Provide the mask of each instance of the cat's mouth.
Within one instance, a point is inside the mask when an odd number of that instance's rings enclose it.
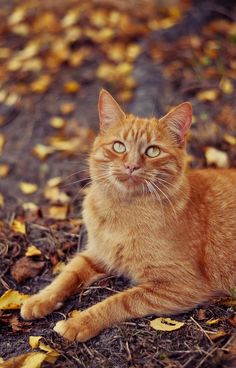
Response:
[[[116,177],[120,182],[128,184],[140,184],[141,182],[141,178],[136,175],[128,174],[119,174],[121,175],[117,175]]]

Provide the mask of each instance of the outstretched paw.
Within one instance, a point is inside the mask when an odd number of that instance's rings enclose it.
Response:
[[[44,317],[49,314],[54,310],[59,308],[62,304],[61,303],[57,303],[55,302],[55,298],[53,299],[52,295],[46,295],[42,294],[37,294],[32,296],[24,302],[21,308],[21,315],[23,319],[27,320],[31,320],[40,318]]]
[[[80,312],[82,313],[77,317],[67,319],[69,320],[64,320],[57,322],[54,328],[54,332],[55,331],[66,339],[70,341],[75,341],[84,342],[97,335],[99,331],[100,330],[95,330],[93,324],[90,323],[89,318],[84,312]]]

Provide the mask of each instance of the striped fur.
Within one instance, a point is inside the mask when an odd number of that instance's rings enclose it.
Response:
[[[77,317],[58,322],[54,330],[69,340],[85,341],[96,335],[105,328],[124,320],[151,314],[169,315],[189,310],[217,295],[225,295],[236,286],[236,170],[200,170],[186,171],[186,154],[184,146],[185,138],[189,124],[189,106],[182,104],[161,120],[155,118],[143,119],[117,111],[111,116],[113,109],[120,108],[106,94],[106,103],[112,103],[104,111],[100,111],[100,119],[105,119],[100,133],[94,143],[90,158],[90,170],[92,182],[85,199],[83,213],[88,232],[88,241],[87,248],[83,253],[76,255],[57,278],[46,288],[26,301],[22,307],[21,314],[23,318],[30,319],[43,317],[60,306],[62,302],[80,287],[87,286],[95,280],[109,274],[125,275],[131,279],[135,285],[129,289],[114,295],[80,313]],[[149,145],[158,145],[161,154],[155,158],[150,158],[145,155],[145,151]],[[121,154],[113,151],[113,141],[119,141],[125,144],[127,151]],[[131,163],[139,167],[131,174],[127,174],[127,166]],[[99,108],[103,109],[104,100],[100,100]]]

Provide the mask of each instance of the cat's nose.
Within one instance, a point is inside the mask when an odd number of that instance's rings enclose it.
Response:
[[[132,164],[128,163],[130,164],[125,164],[125,166],[129,174],[131,174],[136,170],[140,168],[141,167],[137,164]]]

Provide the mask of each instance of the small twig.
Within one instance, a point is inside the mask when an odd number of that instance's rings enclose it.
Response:
[[[208,333],[212,333],[209,331],[205,331],[200,324],[196,321],[195,320],[193,317],[190,317],[190,318],[198,327],[202,333],[206,336],[209,341],[210,341],[211,345],[213,345],[213,342],[210,338],[208,334]]]

